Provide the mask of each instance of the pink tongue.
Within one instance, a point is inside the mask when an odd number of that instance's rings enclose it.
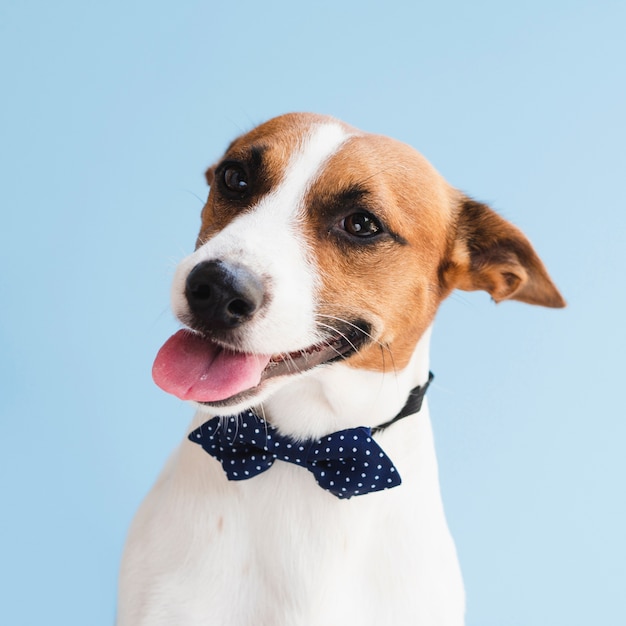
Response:
[[[181,399],[207,402],[223,400],[256,386],[260,383],[262,372],[269,362],[271,356],[231,352],[196,334],[186,330],[181,330],[168,339],[159,351],[155,360],[152,371],[153,379],[159,387]]]

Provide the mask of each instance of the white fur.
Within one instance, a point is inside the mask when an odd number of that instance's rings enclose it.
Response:
[[[272,354],[305,348],[319,341],[314,322],[315,274],[301,234],[300,213],[303,197],[322,165],[346,139],[347,135],[339,124],[319,124],[302,143],[301,150],[292,157],[282,182],[275,190],[261,199],[257,205],[232,221],[228,226],[181,262],[175,275],[172,293],[172,308],[179,317],[186,313],[187,305],[184,295],[186,275],[200,261],[217,259],[246,266],[258,276],[270,278],[270,302],[268,311],[248,330],[240,349],[251,353]]]
[[[228,482],[219,463],[190,441],[183,441],[138,512],[130,531],[121,573],[117,626],[459,626],[463,623],[464,593],[455,551],[443,513],[427,401],[419,413],[399,422],[375,437],[397,467],[404,481],[400,487],[343,501],[321,489],[305,469],[278,461],[266,472],[248,481]],[[182,284],[188,271],[200,260],[221,258],[242,263],[272,280],[272,305],[245,338],[247,350],[272,353],[295,350],[316,342],[313,316],[316,288],[315,267],[298,232],[298,213],[303,195],[323,163],[347,137],[339,125],[318,126],[291,161],[282,184],[253,210],[245,213],[183,261],[176,275],[173,294],[174,311],[183,312]],[[409,365],[403,371],[365,372],[338,363],[280,380],[256,401],[280,430],[304,437],[318,436],[344,427],[382,424],[400,410],[411,388],[427,379],[429,332],[419,341]],[[208,416],[199,412],[190,427],[199,426]]]

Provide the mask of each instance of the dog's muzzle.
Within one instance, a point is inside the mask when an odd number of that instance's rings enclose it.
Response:
[[[185,311],[179,311],[179,319],[188,327],[174,334],[163,346],[157,355],[153,368],[153,379],[162,389],[182,399],[221,406],[241,402],[245,397],[255,395],[259,390],[259,386],[270,379],[300,374],[313,368],[348,358],[371,340],[371,326],[363,319],[337,319],[333,326],[326,323],[320,325],[312,342],[307,345],[295,345],[291,348],[264,353],[258,350],[242,349],[242,337],[266,311],[271,300],[269,279],[262,277],[240,264],[215,259],[200,262],[189,271],[184,283]]]

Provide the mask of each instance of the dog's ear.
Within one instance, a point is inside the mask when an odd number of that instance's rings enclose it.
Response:
[[[542,262],[522,232],[485,205],[463,196],[461,200],[451,261],[442,268],[446,283],[451,287],[469,291],[474,290],[486,290],[496,302],[509,299],[542,306],[560,308],[567,304],[551,280]]]
[[[207,169],[205,173],[205,178],[210,188],[212,186],[214,179],[216,165],[213,165]]]

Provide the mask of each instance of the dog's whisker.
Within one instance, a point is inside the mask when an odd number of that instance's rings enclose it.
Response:
[[[261,404],[259,408],[260,408],[261,416],[263,420],[263,424],[264,428],[266,441],[269,434],[269,429],[267,417],[265,410],[265,408],[263,404]]]
[[[180,191],[182,191],[194,197],[202,203],[203,206],[207,200],[203,199],[194,192],[188,189],[183,189]]]
[[[286,354],[282,357],[286,363],[288,368],[291,366],[292,367],[294,371],[299,372],[301,371],[296,362],[291,354]]]
[[[316,316],[334,320],[343,324],[345,324],[353,328],[369,339],[374,343],[380,346],[384,349],[390,350],[389,349],[388,345],[379,341],[370,333],[353,323],[348,320],[339,317],[326,314],[317,313]],[[332,326],[327,326],[327,328],[331,328],[336,331]],[[322,322],[318,322],[318,324],[322,325]]]
[[[345,360],[347,357],[346,355],[334,347],[334,346],[331,341],[327,341],[322,343],[328,348],[334,352],[340,357]],[[356,348],[344,335],[339,333],[351,346],[355,351],[357,349]]]
[[[341,332],[337,329],[331,326],[318,321],[318,325],[326,328],[332,331],[336,334],[343,338],[352,348],[355,352],[359,350],[350,340],[345,334]],[[339,354],[341,354],[327,341],[322,343],[324,343],[330,348]],[[359,328],[356,325],[355,328]]]
[[[388,352],[391,362],[392,373],[397,384],[399,384],[398,375],[393,352],[387,343],[376,340],[372,335],[355,324],[345,319],[335,316],[319,313],[317,317],[322,317],[342,323],[354,328],[370,339],[374,344],[379,346],[381,353],[381,358],[383,370],[383,375],[387,373],[386,364],[385,353]],[[340,334],[338,330],[332,326],[321,322],[318,318],[317,324]],[[381,381],[381,389],[382,387],[382,379]]]
[[[371,334],[356,324],[346,319],[326,314],[317,313],[315,316],[319,318],[322,317],[333,320],[351,327],[353,328],[369,339],[376,343],[380,343]],[[328,328],[332,328],[330,325]]]

